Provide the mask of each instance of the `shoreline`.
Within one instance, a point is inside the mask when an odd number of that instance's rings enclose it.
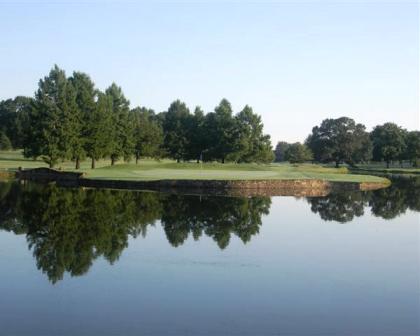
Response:
[[[82,173],[57,171],[49,168],[35,168],[37,169],[21,170],[16,172],[15,177],[21,180],[28,180],[44,182],[56,182],[58,186],[116,189],[129,190],[142,190],[180,192],[200,192],[223,195],[233,195],[252,196],[256,195],[273,196],[327,196],[330,192],[345,191],[365,191],[385,188],[390,185],[390,181],[386,179],[381,182],[366,182],[332,181],[317,179],[269,179],[247,180],[209,180],[187,179],[165,179],[145,181],[146,180],[123,180],[103,179],[85,178]]]

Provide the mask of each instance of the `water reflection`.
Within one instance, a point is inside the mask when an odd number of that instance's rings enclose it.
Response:
[[[313,212],[318,214],[324,221],[335,221],[341,223],[351,222],[356,217],[364,216],[365,208],[369,206],[373,215],[385,219],[392,219],[404,213],[409,209],[415,211],[420,211],[420,178],[410,177],[402,177],[400,178],[394,178],[392,185],[390,187],[372,192],[351,192],[333,193],[325,197],[321,197],[307,198]]]
[[[228,245],[232,234],[236,235],[245,243],[258,233],[262,214],[268,214],[271,201],[269,197],[237,198],[227,198],[172,195],[148,192],[133,192],[110,190],[61,189],[54,185],[0,183],[0,229],[19,234],[25,234],[29,247],[33,252],[38,268],[44,272],[53,283],[61,280],[66,272],[73,276],[81,275],[87,272],[95,259],[101,256],[111,263],[115,262],[127,246],[129,237],[146,236],[148,226],[153,225],[160,219],[170,245],[181,246],[190,234],[197,240],[203,233],[213,238],[219,247],[223,249]]]
[[[150,192],[137,192],[110,190],[77,189],[65,189],[52,185],[42,185],[30,183],[24,184],[12,183],[0,183],[0,229],[20,235],[25,234],[28,245],[34,255],[38,269],[47,275],[52,283],[56,283],[67,273],[73,276],[83,275],[88,271],[95,259],[102,256],[111,264],[118,260],[122,252],[127,246],[130,237],[146,236],[148,227],[160,222],[170,244],[175,247],[182,245],[190,236],[197,240],[204,235],[212,238],[222,250],[228,246],[232,235],[236,235],[245,243],[249,242],[254,235],[258,234],[262,223],[262,216],[269,213],[271,202],[270,197],[226,197],[175,195]],[[312,212],[318,214],[323,220],[347,223],[364,214],[369,207],[372,214],[389,220],[409,210],[420,211],[420,196],[419,179],[403,179],[397,181],[389,188],[373,192],[354,192],[336,193],[323,197],[306,198]]]

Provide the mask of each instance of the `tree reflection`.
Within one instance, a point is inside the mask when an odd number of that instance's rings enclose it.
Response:
[[[86,273],[97,258],[102,257],[110,263],[117,261],[128,244],[130,237],[146,236],[148,227],[160,221],[169,243],[175,247],[182,245],[190,237],[197,240],[204,235],[212,238],[222,250],[230,244],[232,236],[236,236],[245,244],[258,233],[262,224],[262,216],[268,214],[271,204],[270,197],[229,197],[173,195],[160,193],[86,189],[78,188],[60,188],[54,185],[43,185],[32,183],[23,184],[9,182],[0,184],[0,229],[25,235],[29,246],[33,253],[38,268],[54,283],[62,279],[64,275],[78,276]],[[366,207],[370,207],[373,215],[388,219],[394,218],[408,209],[420,211],[420,179],[405,179],[394,181],[391,187],[373,192],[355,192],[333,193],[325,197],[317,197],[307,198],[312,211],[317,214],[324,220],[345,223],[363,215]]]
[[[311,204],[311,212],[318,213],[323,220],[328,221],[334,221],[344,223],[351,221],[356,217],[361,217],[364,213],[364,208],[367,203],[366,197],[366,193],[358,192],[348,192],[332,193],[325,197],[308,198],[308,202]]]
[[[12,231],[17,234],[26,234],[29,247],[33,252],[38,268],[44,272],[53,283],[61,279],[66,272],[73,276],[85,274],[96,258],[102,256],[111,263],[116,262],[127,244],[129,235],[134,236],[144,234],[148,224],[153,224],[159,214],[160,205],[158,194],[146,193],[132,193],[108,190],[61,189],[53,185],[44,186],[29,184],[22,188],[15,183],[6,197],[0,201],[0,225],[2,229]]]
[[[161,220],[169,242],[174,246],[179,246],[187,239],[190,233],[196,240],[204,233],[208,236],[213,238],[222,250],[230,243],[231,234],[235,234],[246,244],[251,238],[251,237],[259,232],[259,228],[262,222],[261,216],[269,213],[271,201],[270,197],[255,197],[249,198],[200,196],[202,197],[190,196],[172,195],[165,202]]]
[[[391,186],[385,189],[378,190],[371,193],[371,197],[369,203],[372,213],[377,216],[387,219],[392,219],[400,215],[405,213],[407,209],[415,211],[420,211],[420,177],[399,177],[401,178],[394,177]]]
[[[268,214],[271,200],[267,197],[241,198],[207,197],[171,195],[149,192],[139,192],[85,189],[80,188],[66,189],[51,185],[7,183],[0,183],[0,229],[20,234],[25,234],[29,247],[32,251],[39,269],[46,274],[52,283],[56,283],[67,273],[73,276],[83,275],[88,271],[95,259],[102,257],[112,264],[118,260],[122,252],[127,247],[129,237],[146,236],[148,226],[153,225],[160,219],[169,242],[174,246],[182,245],[190,234],[195,239],[199,239],[203,233],[213,238],[222,249],[229,244],[231,234],[235,234],[245,243],[258,233],[262,214]]]
[[[392,185],[387,188],[369,192],[357,192],[353,191],[332,193],[325,197],[320,198],[316,197],[307,199],[310,204],[312,212],[319,214],[322,219],[326,221],[335,221],[341,223],[351,222],[355,217],[359,217],[363,215],[365,206],[370,206],[372,215],[386,219],[392,219],[404,213],[409,209],[415,211],[420,211],[420,178],[416,177],[405,177],[395,178],[394,176]]]

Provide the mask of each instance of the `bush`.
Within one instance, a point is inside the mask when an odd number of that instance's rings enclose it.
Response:
[[[4,132],[0,132],[0,150],[11,150],[12,148],[12,146],[10,140],[6,135]]]

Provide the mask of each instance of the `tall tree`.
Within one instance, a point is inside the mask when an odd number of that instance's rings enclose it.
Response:
[[[129,112],[129,102],[124,95],[121,88],[114,83],[106,89],[105,94],[109,96],[112,100],[113,118],[113,122],[115,130],[110,136],[111,148],[112,148],[110,156],[111,158],[111,165],[114,165],[117,160],[122,157],[124,160],[129,161],[134,152],[134,131],[133,122],[131,119]]]
[[[72,158],[76,163],[76,169],[80,169],[80,160],[84,158],[86,154],[87,138],[89,131],[89,127],[97,127],[89,122],[93,119],[89,117],[94,111],[96,107],[95,103],[96,95],[96,91],[93,82],[87,74],[80,72],[74,72],[72,77],[68,78],[75,91],[75,97],[76,107],[73,119],[73,131],[78,135],[74,140],[72,144],[71,153]]]
[[[186,159],[187,156],[188,140],[187,124],[190,117],[190,112],[185,103],[184,103],[179,100],[175,100],[170,106],[167,112],[163,116],[164,145],[170,157],[177,160],[178,163],[182,159]]]
[[[234,154],[240,162],[262,162],[264,163],[273,162],[274,156],[271,145],[270,136],[263,133],[263,124],[260,116],[252,112],[254,111],[247,104],[242,111],[235,116],[236,128],[238,130],[232,140],[234,145]]]
[[[162,154],[163,134],[162,128],[155,117],[154,111],[143,107],[137,107],[131,111],[134,122],[134,133],[135,149],[134,149],[136,164],[141,157],[159,158]]]
[[[198,106],[197,106],[194,111],[193,115],[189,116],[187,120],[187,136],[189,140],[187,148],[187,158],[196,160],[198,164],[207,151],[207,146],[206,139],[205,118],[203,110]]]
[[[235,145],[234,129],[235,125],[232,108],[230,102],[224,98],[215,108],[213,121],[214,125],[214,131],[215,135],[212,140],[213,144],[212,149],[213,156],[217,159],[220,159],[222,163],[224,163],[228,155],[233,152],[233,149]]]
[[[56,64],[49,74],[49,75],[39,81],[39,87],[36,93],[34,106],[31,110],[30,115],[31,120],[30,137],[32,144],[24,150],[24,154],[28,156],[37,156],[41,155],[44,161],[52,168],[61,159],[69,158],[74,139],[77,135],[73,130],[74,126],[75,102],[75,92],[71,84],[67,79],[64,71],[59,68]]]
[[[343,117],[336,119],[326,119],[322,121],[321,125],[313,128],[312,132],[305,142],[312,151],[316,160],[323,162],[335,162],[337,168],[341,162],[352,164],[356,161],[356,158],[361,157],[367,149],[364,142],[367,137],[364,125],[355,123],[353,119],[345,117]]]
[[[110,140],[109,135],[114,133],[113,112],[112,100],[110,96],[100,92],[98,92],[98,97],[93,110],[86,116],[86,137],[84,145],[88,157],[91,158],[91,168],[94,169],[96,165],[96,161],[110,154],[112,149],[111,147],[112,143]]]
[[[387,123],[375,127],[371,133],[371,138],[373,145],[373,159],[379,161],[383,160],[386,162],[387,168],[389,168],[390,162],[394,160],[398,160],[404,151],[405,147],[405,141],[404,130],[396,124],[392,123]]]

